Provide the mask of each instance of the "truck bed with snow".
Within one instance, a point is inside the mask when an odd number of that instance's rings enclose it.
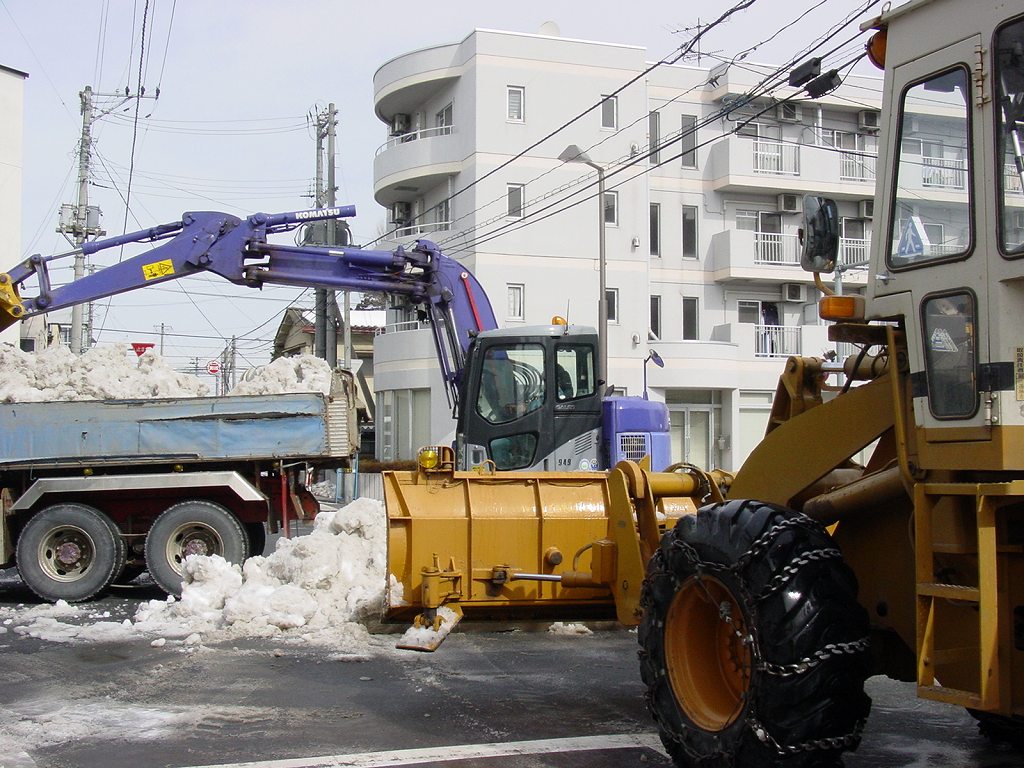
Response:
[[[22,579],[38,595],[49,600],[81,601],[148,570],[154,581],[171,594],[180,594],[185,559],[191,555],[218,555],[235,564],[263,552],[268,527],[274,532],[290,517],[315,515],[318,505],[304,485],[308,468],[345,467],[358,450],[355,386],[350,373],[328,372],[321,392],[261,393],[241,395],[1,403],[0,408],[0,568],[15,561]]]

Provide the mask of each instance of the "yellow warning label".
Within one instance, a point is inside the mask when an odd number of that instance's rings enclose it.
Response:
[[[1024,347],[1018,347],[1016,350],[1014,366],[1015,390],[1017,401],[1024,401]]]
[[[173,275],[175,271],[172,260],[165,260],[143,265],[142,268],[143,275],[145,280],[151,280],[168,276]]]

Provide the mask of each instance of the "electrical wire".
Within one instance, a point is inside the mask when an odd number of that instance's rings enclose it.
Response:
[[[131,192],[133,179],[140,104],[143,93],[143,65],[145,53],[145,42],[146,26],[149,7],[149,0],[145,0],[140,39],[140,49],[138,77],[135,100],[134,118],[128,178],[125,199],[125,205],[126,213],[124,221],[123,235],[127,232],[128,215],[130,211]]]

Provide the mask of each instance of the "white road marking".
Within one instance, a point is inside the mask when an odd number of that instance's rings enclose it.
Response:
[[[469,759],[597,750],[632,748],[649,748],[663,753],[663,747],[656,734],[622,734],[568,738],[449,746],[325,756],[184,767],[189,768],[377,768],[447,762]]]

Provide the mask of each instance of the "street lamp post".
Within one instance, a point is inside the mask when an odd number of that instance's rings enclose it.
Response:
[[[605,173],[603,168],[592,160],[577,144],[569,145],[557,158],[563,162],[578,162],[583,163],[595,169],[598,175],[599,223],[599,296],[598,309],[599,363],[605,382],[609,381],[607,335],[608,315],[606,281],[606,231],[605,208]]]

